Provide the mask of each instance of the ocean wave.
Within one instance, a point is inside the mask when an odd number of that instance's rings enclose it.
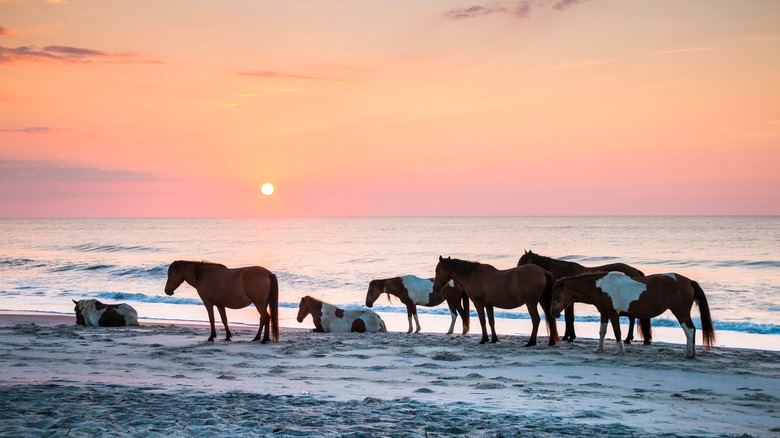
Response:
[[[635,263],[641,265],[663,265],[668,266],[691,267],[731,268],[752,268],[757,269],[780,268],[780,261],[776,260],[727,260],[695,259],[688,260],[680,259],[666,259],[664,260],[645,260]]]
[[[169,296],[149,296],[144,294],[136,293],[108,292],[103,292],[95,295],[96,298],[111,300],[134,301],[138,302],[171,304],[184,305],[202,305],[202,301],[199,299],[181,298]]]
[[[102,252],[112,253],[131,252],[135,253],[142,252],[160,252],[160,249],[144,246],[134,245],[136,246],[110,245],[82,244],[76,245],[69,248],[78,252],[87,252],[91,253]]]

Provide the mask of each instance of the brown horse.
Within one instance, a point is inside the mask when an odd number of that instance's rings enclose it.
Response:
[[[488,264],[449,258],[445,259],[440,256],[433,285],[433,291],[440,292],[443,286],[452,280],[466,291],[477,311],[482,329],[482,338],[480,343],[488,343],[485,314],[486,310],[492,334],[492,342],[498,342],[495,330],[493,307],[508,309],[519,307],[525,304],[533,324],[532,332],[526,347],[536,345],[538,328],[540,321],[537,304],[541,303],[550,335],[549,345],[557,345],[559,341],[555,319],[550,312],[551,291],[554,280],[549,272],[535,265],[527,265],[504,270],[499,270]]]
[[[585,273],[606,272],[617,271],[622,272],[631,277],[644,276],[642,271],[623,263],[615,263],[591,267],[586,267],[575,262],[571,262],[539,255],[525,250],[523,255],[518,262],[518,266],[529,264],[535,264],[551,272],[556,280]],[[565,332],[562,340],[572,342],[576,337],[574,326],[574,304],[565,309]],[[646,346],[652,343],[652,329],[650,319],[640,320],[640,332]],[[628,333],[624,342],[630,344],[633,339],[634,318],[629,318],[629,324]]]
[[[704,346],[707,350],[716,339],[707,300],[699,284],[681,275],[672,273],[635,277],[630,277],[620,272],[584,274],[558,280],[553,288],[552,307],[553,316],[559,317],[561,311],[573,302],[582,302],[595,305],[601,315],[600,340],[597,352],[604,352],[604,341],[608,322],[611,322],[620,354],[625,352],[624,345],[621,341],[619,315],[631,316],[642,319],[648,319],[659,315],[668,309],[674,314],[687,336],[686,357],[693,358],[697,355],[695,347],[695,327],[691,319],[691,311],[694,300],[698,303],[701,319]]]
[[[223,265],[214,263],[189,261],[175,261],[169,267],[165,293],[170,296],[185,281],[196,289],[207,310],[211,328],[211,334],[208,341],[212,341],[216,338],[215,321],[213,307],[216,306],[226,331],[226,341],[230,340],[232,336],[227,324],[226,308],[241,309],[253,303],[260,314],[260,327],[253,341],[260,340],[265,327],[265,333],[261,343],[269,342],[269,331],[272,330],[273,342],[278,342],[279,336],[278,311],[278,282],[275,274],[260,266],[254,266],[230,269]],[[270,314],[266,308],[270,308]]]
[[[425,279],[411,275],[406,276],[372,280],[369,285],[366,297],[366,306],[371,308],[382,293],[388,293],[388,301],[391,295],[398,297],[402,303],[406,305],[409,325],[407,333],[412,333],[413,328],[412,323],[412,317],[417,325],[415,333],[419,333],[421,329],[417,314],[417,305],[428,307],[436,307],[446,300],[450,311],[452,320],[448,335],[453,333],[458,314],[460,314],[463,322],[463,336],[469,332],[469,299],[465,291],[456,285],[445,285],[440,292],[432,292],[433,279]]]

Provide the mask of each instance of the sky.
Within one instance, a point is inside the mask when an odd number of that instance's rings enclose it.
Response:
[[[0,0],[0,217],[222,217],[767,214],[780,215],[780,2],[775,0],[530,0],[526,1],[432,0],[233,0],[229,1],[167,0]],[[266,182],[276,186],[273,194],[265,197],[259,189]]]

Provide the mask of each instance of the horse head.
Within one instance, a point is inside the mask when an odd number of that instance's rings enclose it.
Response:
[[[553,286],[552,291],[551,313],[554,318],[560,317],[563,310],[573,303],[574,299],[572,288],[567,283],[566,279],[559,279],[561,280],[556,280]]]
[[[302,323],[305,317],[309,315],[310,311],[309,306],[309,302],[310,300],[308,296],[301,298],[299,305],[299,309],[297,317],[297,322]]]
[[[517,266],[533,263],[533,259],[534,253],[531,251],[525,251],[524,249],[524,253],[519,260],[517,264]]]
[[[372,308],[375,302],[384,291],[384,280],[372,280],[369,284],[366,297],[366,307]]]
[[[173,295],[175,290],[185,281],[185,275],[184,271],[188,268],[189,263],[181,261],[175,261],[170,264],[167,274],[167,280],[164,291],[168,296]]]
[[[447,285],[452,279],[451,275],[449,271],[445,265],[447,260],[452,260],[449,256],[446,260],[440,255],[438,263],[435,270],[435,277],[433,283],[433,292],[439,293],[445,285]]]
[[[81,307],[79,306],[79,302],[72,300],[75,305],[76,320],[76,324],[79,325],[86,325],[84,317],[81,311]]]

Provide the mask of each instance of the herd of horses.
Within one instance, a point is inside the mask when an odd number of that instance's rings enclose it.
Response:
[[[549,334],[549,345],[560,344],[555,318],[565,313],[566,328],[562,339],[571,342],[576,338],[574,327],[574,302],[593,304],[601,315],[600,337],[597,352],[603,352],[607,327],[611,322],[620,355],[624,352],[624,343],[630,343],[633,338],[634,318],[639,319],[640,332],[646,344],[651,342],[651,319],[668,310],[676,317],[686,336],[686,358],[696,357],[694,324],[691,319],[692,303],[697,302],[700,311],[703,345],[708,349],[714,343],[715,335],[707,299],[698,283],[678,274],[659,274],[646,276],[636,268],[620,263],[590,267],[525,251],[515,268],[500,270],[488,264],[439,256],[434,279],[424,279],[412,276],[398,277],[370,281],[365,304],[370,308],[382,293],[398,297],[407,307],[410,334],[413,330],[412,319],[416,324],[416,332],[421,331],[416,306],[436,306],[446,301],[453,318],[448,334],[452,334],[458,314],[463,319],[463,335],[469,331],[469,300],[474,304],[482,329],[481,343],[498,342],[495,329],[494,308],[511,309],[526,305],[533,327],[527,346],[536,345],[540,317],[537,306],[542,306]],[[218,310],[226,332],[226,341],[231,339],[225,309],[238,309],[254,304],[260,315],[260,326],[254,340],[279,342],[278,302],[279,290],[276,275],[263,267],[255,266],[231,269],[215,262],[175,261],[169,267],[165,293],[170,295],[185,281],[196,289],[207,310],[211,328],[210,342],[216,338],[214,307]],[[383,322],[375,320],[370,310],[361,310],[349,320],[333,322],[333,318],[345,318],[349,312],[306,296],[299,305],[299,323],[308,313],[315,317],[315,331],[330,331],[331,324],[336,330],[353,331],[385,331]],[[625,341],[621,341],[620,316],[627,316],[630,320],[629,332]],[[487,330],[488,323],[492,332],[489,339]],[[322,320],[325,316],[331,317],[326,324]]]

